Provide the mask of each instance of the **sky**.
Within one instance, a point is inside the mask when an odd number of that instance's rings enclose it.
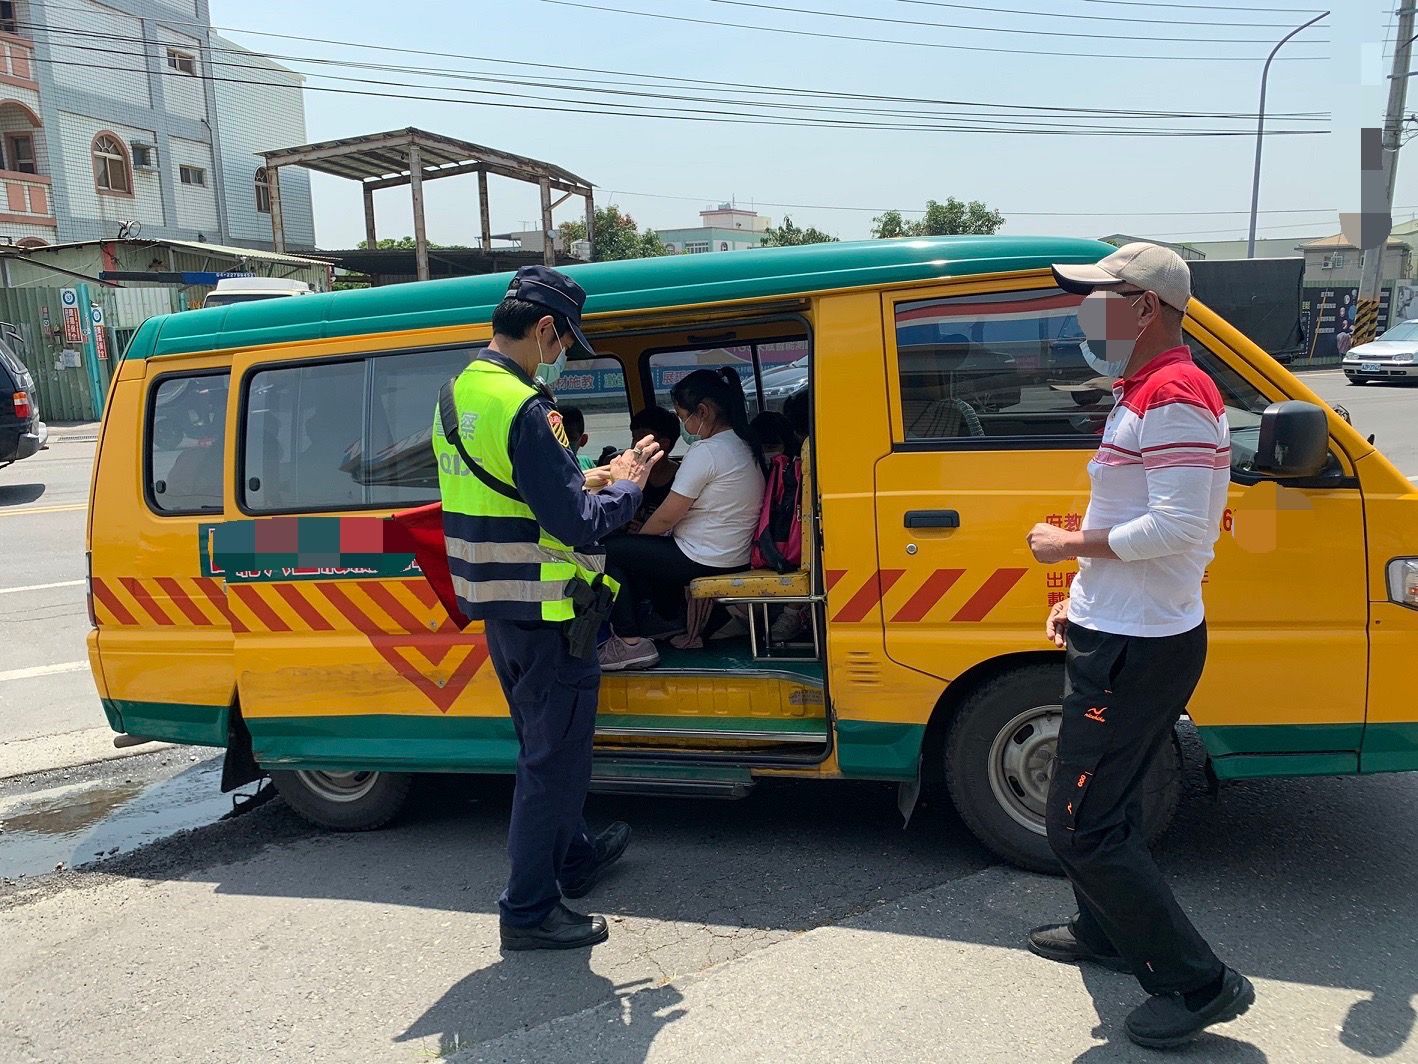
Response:
[[[372,91],[444,95],[457,83],[463,103],[377,98],[307,91],[307,137],[316,141],[413,126],[559,164],[596,185],[598,206],[614,202],[643,225],[670,229],[698,224],[698,210],[728,201],[851,239],[869,237],[872,216],[887,208],[920,212],[928,199],[981,200],[1006,215],[1006,232],[1090,236],[1120,232],[1178,241],[1245,237],[1255,150],[1254,119],[1178,121],[1130,115],[1135,111],[1255,113],[1265,54],[1291,29],[1321,12],[1264,0],[1247,5],[1094,0],[586,0],[587,7],[541,0],[210,0],[213,25],[248,48],[285,57],[298,70],[420,85],[412,90],[380,85]],[[1294,38],[1279,53],[1269,75],[1267,113],[1325,112],[1324,117],[1287,123],[1322,133],[1265,138],[1259,238],[1297,238],[1336,232],[1338,211],[1358,209],[1357,126],[1382,122],[1394,14],[1378,0],[1344,0],[1342,12]],[[1020,106],[1119,109],[1130,114],[1108,123],[1120,129],[1225,128],[1245,135],[1222,137],[1100,136],[842,127],[857,115],[821,111],[831,128],[729,123],[745,104],[676,102],[721,120],[694,122],[595,113],[587,104],[554,102],[563,112],[527,109],[529,95],[587,97],[585,91],[545,86],[546,79],[596,79],[618,90],[665,84],[645,75],[850,94],[1013,106],[1012,123],[1078,122],[1075,116],[1020,117]],[[426,185],[429,238],[442,244],[476,244],[478,235],[476,178],[454,178]],[[351,247],[363,237],[362,201],[353,183],[316,174],[314,184],[317,242],[324,248]],[[537,227],[537,189],[492,178],[491,207],[495,233]],[[381,237],[412,233],[407,190],[388,190],[375,199]],[[1418,217],[1418,158],[1399,170],[1395,219]],[[465,77],[435,89],[423,74],[348,68],[351,61],[441,68]],[[959,125],[960,108],[950,104],[861,102],[860,107],[930,111],[929,124]],[[723,99],[722,88],[678,84],[671,94]],[[277,39],[242,30],[337,40],[339,45]],[[520,86],[467,80],[466,75],[510,77]],[[572,200],[555,215],[557,223],[580,216]],[[625,98],[600,95],[596,107],[620,107]],[[360,87],[311,77],[307,86]],[[696,21],[637,16],[631,10]],[[812,101],[840,109],[851,101]]]

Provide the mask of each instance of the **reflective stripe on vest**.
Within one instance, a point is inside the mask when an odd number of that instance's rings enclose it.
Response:
[[[533,512],[524,502],[501,495],[468,471],[454,446],[445,438],[435,410],[434,447],[438,460],[446,545],[454,590],[464,614],[471,619],[503,618],[521,620],[568,621],[575,615],[568,587],[577,577],[589,582],[604,571],[604,555],[573,550],[538,526]],[[538,394],[532,386],[493,361],[476,359],[456,379],[453,389],[461,440],[469,455],[493,478],[514,487],[513,466],[507,443],[515,416]]]

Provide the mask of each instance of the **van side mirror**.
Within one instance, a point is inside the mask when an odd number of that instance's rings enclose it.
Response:
[[[1322,473],[1328,457],[1329,439],[1327,415],[1319,405],[1299,400],[1289,400],[1271,404],[1262,415],[1254,466],[1257,472],[1279,477],[1296,478],[1314,477]]]

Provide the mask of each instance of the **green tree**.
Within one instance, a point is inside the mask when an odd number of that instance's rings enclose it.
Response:
[[[377,241],[376,250],[415,250],[416,245],[413,236],[405,236],[400,238],[382,238]],[[445,249],[463,246],[457,245],[444,245],[430,241],[427,246],[431,249]],[[368,240],[361,240],[357,245],[357,249],[368,250]]]
[[[597,261],[616,260],[662,256],[672,253],[653,229],[640,230],[632,216],[612,205],[595,210],[595,230],[592,242],[592,256]],[[586,239],[585,221],[563,222],[559,229],[565,248],[569,250],[572,244]]]
[[[761,246],[772,247],[796,246],[821,243],[836,242],[839,238],[812,227],[804,229],[794,224],[789,216],[785,216],[780,227],[771,227],[765,230],[761,242]]]
[[[873,219],[872,235],[877,238],[888,238],[905,236],[976,235],[993,235],[1005,224],[1005,216],[980,201],[963,202],[954,197],[948,197],[944,203],[929,199],[923,218],[912,221],[905,220],[899,211],[889,211]]]

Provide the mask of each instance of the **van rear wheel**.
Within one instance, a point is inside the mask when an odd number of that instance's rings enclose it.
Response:
[[[413,782],[410,774],[373,771],[339,772],[313,770],[271,771],[271,779],[284,800],[300,815],[316,825],[338,831],[367,831],[383,827],[395,818],[405,805]]]
[[[979,841],[1004,860],[1028,870],[1057,874],[1060,868],[1048,845],[1043,814],[1054,769],[1059,724],[1062,718],[1063,669],[1059,665],[1032,665],[1013,670],[979,687],[957,710],[946,734],[944,767],[948,789],[958,813]],[[1149,841],[1155,843],[1170,825],[1180,799],[1182,771],[1181,746],[1174,734],[1172,743],[1150,765],[1144,785],[1144,819]]]

